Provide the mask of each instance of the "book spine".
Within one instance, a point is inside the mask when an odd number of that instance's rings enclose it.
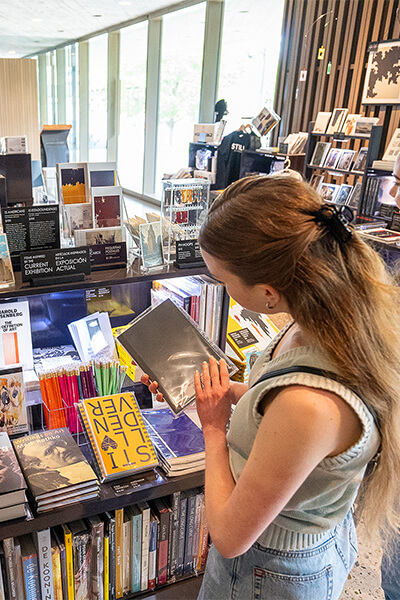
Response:
[[[179,577],[183,575],[184,562],[185,542],[186,523],[187,503],[187,497],[182,493],[180,501],[179,521],[178,532],[178,548],[177,553],[176,572],[176,576]]]
[[[202,552],[204,541],[204,537],[208,538],[208,532],[207,525],[205,517],[205,512],[204,493],[203,495],[203,502],[201,508],[200,526],[199,537],[199,542],[196,569],[198,573],[202,568]]]
[[[90,544],[90,537],[89,532],[84,532],[73,536],[73,556],[74,576],[75,596],[75,600],[82,598],[82,599],[89,598],[90,590],[90,565],[91,561]]]
[[[20,543],[18,538],[14,538],[14,550],[13,557],[14,565],[16,576],[16,590],[18,599],[23,598],[24,594],[24,577],[22,563],[22,559],[21,548]]]
[[[51,543],[50,528],[48,528],[43,530],[36,532],[36,545],[38,556],[39,569],[41,590],[42,600],[54,600],[53,587],[53,579],[51,553]]]
[[[0,544],[0,570],[2,577],[3,584],[4,590],[5,600],[9,600],[11,598],[11,594],[9,590],[9,588],[7,576],[7,570],[6,561],[3,544]]]
[[[146,591],[148,584],[148,571],[149,549],[150,527],[150,508],[146,507],[142,513],[142,546],[141,569],[141,591]]]
[[[64,533],[65,555],[66,568],[67,582],[67,600],[74,600],[75,595],[74,586],[74,575],[73,556],[72,539],[72,535],[68,528],[64,527]]]
[[[200,490],[196,497],[195,518],[194,528],[193,545],[193,570],[197,573],[197,565],[199,553],[199,545],[202,516],[202,508],[204,504],[204,495]]]
[[[69,600],[68,597],[68,581],[67,572],[66,555],[65,544],[63,543],[64,544],[60,544],[60,558],[61,568],[62,584],[63,596],[63,600]]]
[[[214,343],[218,345],[219,341],[219,337],[221,324],[222,311],[223,295],[224,288],[222,284],[215,284],[215,291],[214,308],[213,312],[214,316],[213,321],[212,338],[211,338]]]
[[[14,562],[14,538],[8,538],[3,540],[3,543],[5,559],[6,568],[8,585],[9,595],[10,600],[19,600],[17,597],[17,585],[16,580],[17,576],[15,567]]]
[[[156,575],[157,553],[158,522],[158,518],[153,515],[151,516],[150,527],[149,552],[148,584],[148,590],[154,590],[156,585]]]
[[[194,531],[195,523],[196,501],[196,495],[192,494],[188,497],[186,520],[185,550],[184,555],[184,561],[183,574],[189,574],[193,572],[193,547]]]
[[[104,595],[103,589],[104,571],[104,562],[103,558],[104,552],[104,525],[103,521],[98,523],[92,524],[91,529],[91,600],[102,600]]]
[[[172,499],[172,513],[169,537],[169,580],[175,580],[177,565],[178,543],[179,519],[180,511],[180,501],[181,491],[173,492]]]
[[[2,569],[0,567],[0,600],[6,600],[5,593],[6,593],[5,590],[3,579]]]
[[[123,515],[124,511],[123,508],[115,510],[115,598],[118,599],[123,597],[123,520],[124,516]]]
[[[54,600],[63,600],[62,578],[61,565],[61,555],[60,550],[57,546],[52,548],[52,568],[53,588]]]
[[[123,586],[124,594],[131,592],[131,567],[130,563],[131,551],[131,521],[130,519],[123,522]]]
[[[115,585],[116,577],[115,546],[116,542],[115,537],[115,517],[110,515],[109,520],[109,583],[109,592],[110,600],[115,600]]]
[[[166,584],[167,580],[168,556],[168,545],[169,531],[170,515],[172,511],[166,509],[159,512],[159,533],[157,555],[157,577],[158,585]]]
[[[26,600],[40,600],[40,589],[39,576],[37,556],[32,554],[23,558],[23,569],[25,585],[25,592]]]
[[[110,600],[109,589],[109,536],[108,534],[104,536],[104,569],[103,573],[104,577],[103,580],[104,596],[104,600]]]
[[[141,589],[141,548],[142,526],[142,515],[138,514],[133,516],[132,521],[132,550],[131,554],[132,578],[132,592],[139,592]]]

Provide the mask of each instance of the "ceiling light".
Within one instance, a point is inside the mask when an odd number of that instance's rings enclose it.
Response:
[[[32,22],[41,22],[44,20],[41,18],[34,18],[33,17]]]
[[[100,14],[96,14],[94,15],[93,16],[93,17],[98,18],[102,17],[102,15]]]
[[[16,51],[15,50],[12,50],[8,51],[8,54],[16,54]]]

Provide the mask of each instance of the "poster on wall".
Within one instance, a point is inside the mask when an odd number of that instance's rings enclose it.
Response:
[[[369,46],[369,56],[363,93],[362,104],[400,104],[400,40],[390,40],[373,43]]]

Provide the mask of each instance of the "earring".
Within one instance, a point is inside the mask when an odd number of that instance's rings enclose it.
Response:
[[[265,305],[267,308],[274,309],[274,306],[270,306],[269,302],[266,302]]]

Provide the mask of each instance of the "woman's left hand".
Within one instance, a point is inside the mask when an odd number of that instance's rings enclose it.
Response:
[[[231,404],[235,402],[226,362],[222,358],[219,362],[214,358],[210,356],[209,363],[204,362],[202,368],[202,383],[200,373],[196,371],[194,379],[196,395],[196,402],[197,410],[202,426],[204,434],[208,428],[220,429],[225,433],[231,414]]]

